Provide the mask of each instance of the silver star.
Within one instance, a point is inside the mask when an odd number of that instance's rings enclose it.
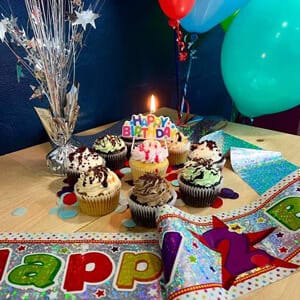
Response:
[[[86,26],[87,24],[91,24],[94,28],[96,28],[95,23],[95,18],[96,20],[99,16],[99,14],[96,14],[94,13],[89,9],[85,11],[83,11],[80,13],[76,11],[75,11],[77,18],[72,24],[73,25],[82,25],[83,29],[86,30]]]
[[[6,31],[7,33],[7,25],[9,21],[8,18],[5,18],[1,20],[0,23],[0,38],[2,42],[4,42],[5,36]]]

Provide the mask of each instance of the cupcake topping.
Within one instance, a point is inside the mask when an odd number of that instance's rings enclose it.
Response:
[[[107,153],[112,153],[117,151],[121,151],[126,148],[126,146],[124,140],[117,136],[113,135],[106,135],[104,136],[96,139],[96,140],[93,145],[93,148],[98,151],[100,152]]]
[[[121,183],[117,175],[108,168],[104,166],[96,166],[88,171],[81,173],[80,177],[77,182],[75,187],[77,192],[83,194],[90,196],[95,196],[104,194],[112,192],[121,187]]]
[[[187,151],[189,150],[191,145],[188,139],[182,132],[178,131],[175,136],[175,139],[172,140],[167,142],[168,149],[175,152],[178,151]]]
[[[220,183],[220,182],[222,178],[221,171],[217,168],[212,165],[208,162],[207,162],[203,164],[196,160],[192,160],[187,162],[186,162],[183,169],[182,170],[180,175],[182,180],[188,184],[190,184],[194,186],[209,187],[217,184]]]
[[[83,146],[78,148],[73,152],[69,154],[69,159],[67,163],[67,168],[71,171],[78,172],[82,172],[90,169],[95,166],[101,165],[105,165],[105,161],[96,151],[91,148],[90,148]]]
[[[140,144],[135,147],[134,148],[131,153],[131,155],[133,159],[149,163],[158,163],[164,161],[168,156],[168,149],[162,146],[160,142],[155,140],[146,140]]]
[[[172,199],[172,193],[169,185],[164,178],[154,173],[146,173],[140,177],[135,183],[132,193],[132,195],[136,202],[150,206],[162,205],[168,202]]]
[[[221,160],[223,157],[221,151],[217,145],[215,141],[209,140],[207,140],[200,143],[191,145],[191,151],[189,154],[189,158],[192,159],[199,158],[210,159],[214,161],[212,162],[217,162]]]

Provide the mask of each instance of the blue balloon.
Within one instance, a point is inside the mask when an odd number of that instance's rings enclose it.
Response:
[[[300,0],[251,0],[246,6],[242,8],[232,23],[225,36],[222,47],[221,64],[222,73],[225,85],[237,108],[244,116],[253,117],[280,112],[292,108],[300,104]]]
[[[191,11],[188,15],[181,19],[180,23],[185,30],[189,32],[199,33],[203,33],[208,31],[212,28],[217,25],[231,15],[238,9],[242,7],[248,0],[196,0],[196,1]]]

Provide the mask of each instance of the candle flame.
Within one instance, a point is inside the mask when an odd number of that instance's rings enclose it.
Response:
[[[155,113],[156,111],[156,99],[154,95],[151,95],[150,102],[150,113]]]

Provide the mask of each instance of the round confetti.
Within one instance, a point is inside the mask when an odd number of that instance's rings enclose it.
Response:
[[[132,228],[136,227],[136,226],[135,222],[131,219],[125,219],[122,221],[122,225],[126,227],[127,228]]]
[[[221,198],[217,197],[211,205],[212,208],[220,208],[223,204],[223,200]]]
[[[179,184],[177,179],[172,181],[171,180],[171,185],[175,187],[179,187]]]
[[[58,216],[63,219],[73,218],[73,217],[77,216],[78,212],[78,210],[76,209],[67,209],[59,208],[58,211]]]
[[[231,189],[229,188],[222,188],[220,192],[219,196],[223,198],[233,199],[237,199],[239,196],[240,195]]]
[[[128,167],[127,167],[120,169],[120,172],[125,175],[130,173],[131,171],[132,170]]]
[[[27,209],[25,208],[24,208],[20,207],[22,208],[17,208],[10,213],[14,216],[21,216],[26,214],[27,213]]]
[[[73,193],[67,193],[62,196],[62,200],[63,204],[68,205],[72,205],[76,203],[77,201],[76,195]]]

